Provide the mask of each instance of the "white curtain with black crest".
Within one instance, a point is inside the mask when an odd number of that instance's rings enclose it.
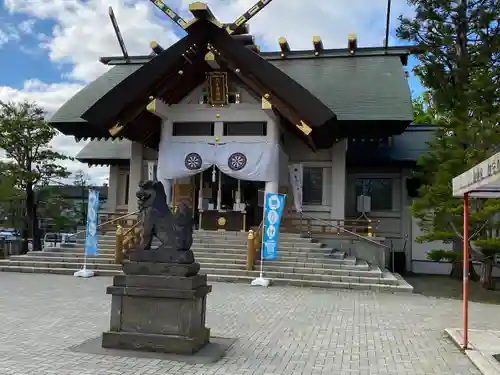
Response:
[[[215,160],[214,164],[224,173],[237,179],[253,181],[271,181],[276,180],[279,175],[279,145],[265,142],[253,143],[230,142],[216,146]]]
[[[275,181],[279,173],[279,145],[268,142],[223,142],[218,144],[202,142],[170,142],[161,143],[158,158],[158,178],[161,182],[166,179],[177,179],[197,174],[215,165],[224,173],[237,179],[255,181]]]

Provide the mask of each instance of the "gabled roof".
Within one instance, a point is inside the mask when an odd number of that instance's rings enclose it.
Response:
[[[346,157],[346,161],[349,166],[358,165],[363,166],[396,164],[401,165],[414,165],[418,158],[428,150],[428,142],[432,140],[437,129],[436,125],[424,125],[416,124],[410,126],[401,134],[393,136],[389,138],[377,139],[349,139]]]
[[[337,114],[338,121],[375,121],[386,120],[407,121],[413,117],[411,94],[399,56],[379,55],[362,57],[350,57],[330,59],[321,59],[313,58],[292,60],[288,59],[274,60],[270,62],[295,80],[320,99]]]
[[[123,138],[123,140],[98,140],[92,141],[85,145],[75,158],[79,161],[91,165],[128,165],[131,157],[131,142]]]
[[[105,131],[99,131],[98,126],[88,126],[88,122],[80,117],[86,111],[108,92],[114,87],[141,67],[140,65],[131,65],[117,66],[113,67],[94,81],[87,85],[65,103],[50,119],[50,123],[64,133],[73,135],[78,138],[95,137],[109,137],[109,133]]]
[[[306,58],[302,55],[279,60],[275,54],[258,54],[245,47],[216,26],[202,19],[193,26],[188,35],[155,57],[142,56],[140,62],[131,58],[131,63],[116,66],[72,98],[51,118],[51,123],[64,133],[82,137],[110,137],[109,130],[116,125],[120,131],[119,136],[140,142],[151,148],[156,148],[161,128],[160,120],[144,109],[154,96],[170,104],[178,102],[205,79],[206,70],[210,70],[204,60],[207,43],[212,44],[217,50],[217,59],[222,67],[236,73],[239,79],[258,95],[269,94],[274,108],[293,131],[305,138],[315,148],[329,148],[335,139],[360,134],[384,136],[401,133],[413,118],[409,89],[400,60],[405,53],[369,54],[360,53],[360,57],[339,54],[329,57],[327,52],[317,57]],[[309,137],[297,131],[295,126],[302,120],[314,130]]]

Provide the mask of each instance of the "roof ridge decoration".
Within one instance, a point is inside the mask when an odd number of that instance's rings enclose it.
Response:
[[[192,25],[199,19],[206,19],[213,23],[217,26],[225,29],[229,35],[245,34],[249,32],[247,25],[247,22],[273,1],[271,0],[259,0],[250,8],[240,16],[231,24],[221,24],[215,17],[206,3],[196,2],[190,4],[189,9],[195,18],[187,22],[161,0],[150,0],[154,5],[184,30],[188,29]]]
[[[205,60],[206,53],[212,53],[217,66],[234,74],[255,93],[265,98],[271,105],[273,110],[286,119],[288,124],[312,149],[321,148],[329,148],[335,139],[334,134],[339,130],[336,116],[331,109],[310,92],[281,70],[259,55],[252,36],[243,34],[249,30],[245,24],[273,0],[260,0],[251,8],[231,24],[224,24],[218,21],[205,3],[196,2],[189,5],[189,9],[195,18],[187,22],[169,8],[160,0],[149,0],[186,31],[187,35],[169,48],[164,49],[155,42],[151,46],[156,56],[113,88],[94,104],[83,114],[82,118],[108,132],[115,137],[120,136],[129,137],[127,127],[145,113],[153,116],[145,110],[152,100],[160,99],[167,104],[175,104],[202,82],[205,78],[206,71],[212,69]]]

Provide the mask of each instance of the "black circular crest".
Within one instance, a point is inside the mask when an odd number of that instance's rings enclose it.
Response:
[[[202,160],[201,156],[197,153],[189,153],[185,158],[185,167],[189,170],[197,170],[201,168],[202,166]]]
[[[247,159],[245,155],[239,152],[238,152],[231,154],[231,155],[228,159],[228,165],[230,169],[234,171],[238,171],[242,169],[246,166],[247,162]]]

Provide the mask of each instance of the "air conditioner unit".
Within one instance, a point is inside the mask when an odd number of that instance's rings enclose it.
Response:
[[[357,197],[357,212],[362,213],[367,213],[371,212],[371,196],[361,195]]]

